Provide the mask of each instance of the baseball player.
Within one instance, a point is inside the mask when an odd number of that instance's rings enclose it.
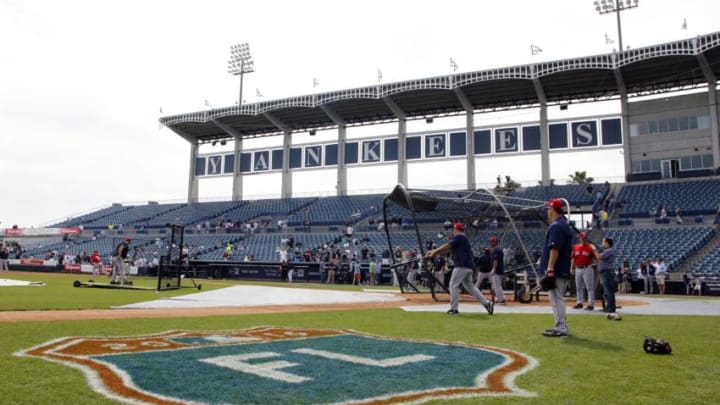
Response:
[[[587,236],[586,232],[581,232],[577,235],[581,242],[572,247],[571,273],[574,274],[576,286],[577,304],[572,308],[577,309],[582,309],[584,298],[584,287],[587,291],[588,299],[588,305],[584,309],[590,311],[594,310],[595,290],[595,278],[593,266],[595,259],[597,248],[591,243],[587,241]]]
[[[456,222],[453,226],[453,235],[450,241],[439,248],[427,251],[426,257],[431,258],[451,252],[454,264],[454,267],[450,281],[451,308],[446,313],[450,315],[458,315],[458,309],[460,290],[461,285],[480,302],[481,302],[489,314],[493,315],[493,303],[482,295],[482,294],[473,284],[472,278],[473,272],[473,252],[469,241],[464,232],[464,225]]]
[[[92,273],[93,277],[94,277],[100,274],[100,269],[102,265],[102,260],[100,255],[98,251],[94,250],[90,258],[90,261],[92,265]]]
[[[560,199],[552,199],[547,204],[548,219],[551,223],[547,230],[543,244],[539,268],[539,272],[549,279],[555,279],[554,286],[548,293],[554,316],[554,327],[543,332],[543,336],[550,337],[563,337],[569,335],[564,299],[564,295],[570,278],[570,266],[573,234],[565,217],[565,202]]]
[[[475,283],[476,288],[481,290],[482,282],[487,279],[491,284],[491,272],[492,268],[491,261],[491,251],[487,247],[481,255],[477,260],[477,269],[478,267],[477,279]]]
[[[131,238],[127,238],[117,245],[113,251],[112,262],[112,266],[113,270],[111,284],[129,284],[129,280],[127,278],[127,270],[125,262],[129,249],[129,245],[131,242]],[[122,282],[120,279],[121,276]]]
[[[500,239],[496,236],[490,237],[491,251],[491,265],[492,269],[490,273],[492,282],[492,287],[495,299],[495,303],[500,304],[505,304],[504,293],[502,285],[504,277],[504,268],[505,258],[503,249],[498,246]]]

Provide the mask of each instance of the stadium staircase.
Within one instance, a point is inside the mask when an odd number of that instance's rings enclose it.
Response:
[[[697,271],[696,266],[711,253],[720,248],[720,224],[715,226],[714,234],[710,240],[706,244],[691,255],[687,259],[678,269],[678,274],[693,273],[691,272]],[[671,274],[671,279],[675,279],[674,278]],[[683,279],[680,276],[678,280]]]

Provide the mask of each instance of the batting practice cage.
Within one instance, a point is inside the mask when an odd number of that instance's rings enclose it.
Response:
[[[182,288],[182,282],[185,278],[188,270],[187,253],[183,251],[184,245],[184,227],[179,225],[173,225],[167,224],[170,231],[170,239],[167,244],[167,251],[165,255],[161,256],[157,277],[158,282],[157,286],[157,290],[169,290]],[[192,288],[197,288],[199,291],[202,287],[201,284],[196,284],[193,278],[188,278],[192,283]]]
[[[499,246],[505,253],[505,275],[512,280],[516,299],[525,302],[531,302],[533,293],[538,294],[536,265],[548,223],[546,202],[502,195],[506,190],[442,191],[438,190],[408,189],[399,183],[383,200],[383,219],[394,279],[402,293],[430,293],[437,302],[447,294],[452,265],[451,257],[428,259],[424,258],[426,251],[446,244],[451,236],[454,223],[462,223],[472,246],[477,264],[483,255],[489,255],[490,238],[499,237]]]

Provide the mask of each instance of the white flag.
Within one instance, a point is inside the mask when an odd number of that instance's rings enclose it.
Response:
[[[605,39],[606,45],[609,45],[614,43],[614,39],[613,41],[606,33],[605,35]]]
[[[263,96],[259,90],[259,89],[256,88],[256,97],[258,97],[262,98]]]
[[[685,17],[682,25],[682,29],[686,30],[687,32],[687,20]]]
[[[532,56],[533,55],[536,55],[542,52],[543,51],[539,46],[531,45],[530,47]]]
[[[454,61],[452,57],[450,59],[450,66],[451,68],[454,72],[457,71],[458,67],[457,63]]]
[[[377,76],[378,82],[381,82],[382,80],[382,73],[380,69],[377,69]]]
[[[317,87],[318,85],[318,80],[315,78],[313,78],[313,88]]]
[[[205,106],[207,107],[211,107],[211,106],[207,98],[205,98],[204,103]]]

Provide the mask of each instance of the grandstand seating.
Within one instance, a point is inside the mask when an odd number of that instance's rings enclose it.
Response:
[[[638,262],[647,258],[662,257],[671,271],[677,269],[682,262],[706,243],[715,235],[715,229],[711,227],[673,227],[669,228],[641,229],[630,229],[610,230],[606,232],[606,236],[613,238],[618,252],[618,266],[626,259],[632,268],[636,268]]]
[[[595,201],[595,192],[605,187],[601,184],[596,184],[576,184],[560,185],[538,186],[527,187],[517,190],[511,194],[514,197],[534,200],[545,201],[555,198],[565,198],[572,206],[585,205],[592,205]],[[592,186],[593,192],[588,192],[588,186]]]
[[[370,215],[376,214],[381,207],[384,195],[377,194],[375,195],[337,196],[320,198],[297,212],[290,217],[288,223],[289,226],[296,226],[301,225],[305,219],[313,226],[322,225],[338,225],[348,223],[353,223]],[[351,215],[356,212],[359,214],[355,216]],[[370,208],[375,206],[375,211]]]
[[[631,184],[624,186],[618,196],[616,201],[629,201],[621,208],[620,217],[651,217],[655,215],[657,208],[661,205],[665,207],[668,216],[673,217],[676,206],[682,209],[682,216],[709,215],[715,215],[720,199],[720,178],[711,180],[689,181],[643,184]],[[689,222],[690,218],[685,219]]]
[[[158,228],[165,227],[167,223],[177,224],[185,226],[207,220],[214,219],[221,216],[227,212],[236,208],[241,205],[246,204],[246,202],[230,201],[222,202],[207,202],[190,204],[183,206],[179,209],[166,212],[157,216],[146,222],[149,228]]]
[[[341,223],[354,222],[371,215],[381,218],[383,194],[370,195],[237,201],[185,204],[150,204],[142,206],[112,206],[57,224],[61,226],[85,225],[86,231],[82,237],[73,237],[69,242],[56,238],[34,239],[26,245],[26,257],[43,258],[49,249],[74,254],[98,250],[107,264],[114,246],[122,236],[114,232],[95,232],[97,237],[93,240],[87,230],[107,229],[108,224],[123,224],[126,235],[135,231],[138,225],[154,228],[164,227],[166,223],[178,223],[193,229],[192,225],[207,220],[216,225],[219,219],[244,222],[256,219],[268,220],[274,230],[277,218],[288,219],[290,228],[279,233],[267,233],[259,231],[254,234],[238,233],[186,233],[185,240],[192,257],[202,260],[222,260],[224,244],[242,245],[244,249],[235,253],[234,260],[241,260],[244,255],[252,255],[256,261],[276,261],[281,239],[291,235],[301,252],[334,242],[344,249],[359,252],[364,246],[375,251],[379,259],[388,246],[384,231],[356,232],[353,240],[343,240]],[[634,268],[639,260],[661,256],[672,270],[677,270],[683,262],[706,244],[717,233],[710,221],[693,221],[695,215],[715,215],[720,197],[720,179],[708,180],[626,185],[618,195],[618,202],[627,199],[631,202],[622,209],[621,227],[607,230],[606,235],[615,239],[619,265],[627,259]],[[556,197],[565,197],[572,204],[592,205],[596,196],[587,192],[586,185],[528,187],[517,191],[511,196],[543,201]],[[660,202],[668,208],[668,215],[672,216],[675,205],[681,207],[686,218],[685,225],[679,226],[672,224],[656,226],[634,218],[647,216],[654,212]],[[440,244],[447,241],[440,217],[418,212],[423,246],[428,239]],[[417,250],[417,237],[413,228],[390,225],[393,248]],[[531,255],[540,250],[544,233],[543,227],[521,229],[524,244]],[[693,272],[720,272],[720,247],[711,252],[694,266]],[[474,247],[486,246],[489,236],[503,234],[502,222],[499,229],[467,230]],[[132,245],[141,254],[165,254],[154,245],[155,236],[165,239],[165,235],[156,235],[146,239],[136,238]],[[520,245],[514,234],[507,233],[501,244],[512,249]],[[458,191],[432,191],[431,196],[458,198]],[[307,220],[314,226],[328,226],[327,231],[318,232],[317,228],[293,228]],[[395,206],[388,214],[409,215]],[[593,184],[594,190],[605,190],[603,185]],[[352,216],[355,211],[361,215]]]
[[[250,201],[240,206],[225,213],[224,216],[234,222],[238,221],[245,222],[262,216],[279,217],[285,219],[291,214],[317,200],[317,198],[284,198],[282,199],[267,199]]]
[[[99,220],[105,217],[125,211],[132,207],[124,206],[117,204],[113,204],[112,206],[80,216],[52,225],[52,227],[68,227],[88,224]]]
[[[110,225],[118,226],[122,223],[123,227],[136,224],[146,223],[159,216],[186,206],[188,204],[150,204],[139,206],[133,206],[128,209],[115,212],[84,224],[85,229],[106,229]]]
[[[720,275],[720,247],[718,247],[709,253],[696,264],[693,268],[691,272],[696,273],[713,273],[716,275]]]

